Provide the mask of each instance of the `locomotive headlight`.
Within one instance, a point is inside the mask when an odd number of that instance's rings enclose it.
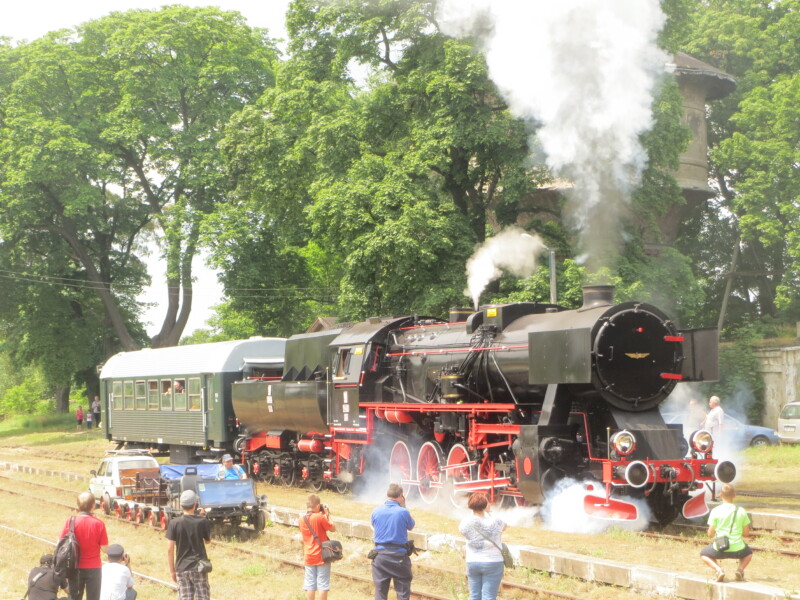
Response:
[[[692,433],[689,440],[691,448],[698,453],[706,454],[712,450],[714,443],[711,433],[705,430],[699,430]]]
[[[628,456],[636,449],[636,440],[634,434],[624,430],[616,433],[612,436],[611,441],[613,447],[617,454],[621,456]]]

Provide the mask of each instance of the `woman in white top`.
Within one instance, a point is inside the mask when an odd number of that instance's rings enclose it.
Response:
[[[501,549],[501,534],[507,524],[487,512],[488,500],[483,492],[476,492],[469,495],[468,506],[474,514],[463,519],[459,525],[459,530],[467,539],[466,552],[467,571],[469,586],[469,600],[496,600],[499,587],[504,571],[504,564]]]

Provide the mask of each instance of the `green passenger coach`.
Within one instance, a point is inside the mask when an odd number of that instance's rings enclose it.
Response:
[[[103,366],[100,374],[101,400],[103,411],[102,427],[106,438],[131,448],[144,447],[160,452],[169,451],[171,462],[181,464],[195,462],[230,451],[237,436],[237,423],[231,401],[231,384],[244,378],[269,380],[280,379],[283,367],[285,340],[281,338],[260,338],[125,352],[114,355]]]

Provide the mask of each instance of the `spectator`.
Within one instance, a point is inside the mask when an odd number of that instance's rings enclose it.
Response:
[[[180,497],[180,503],[183,510],[183,515],[170,521],[166,534],[168,542],[168,561],[172,579],[178,583],[179,600],[210,600],[210,589],[207,573],[198,571],[199,562],[208,560],[205,545],[210,542],[210,524],[204,516],[195,515],[198,498],[194,490],[184,490]]]
[[[730,542],[727,550],[721,552],[717,547],[715,542],[701,549],[701,559],[716,571],[715,581],[722,582],[725,576],[723,569],[717,561],[721,559],[739,559],[738,568],[735,574],[736,581],[745,581],[744,571],[752,558],[752,551],[742,538],[750,536],[750,518],[744,510],[734,504],[735,490],[732,485],[727,484],[722,487],[720,495],[723,502],[710,512],[708,520],[708,536],[713,539],[719,536],[726,536]]]
[[[82,406],[79,405],[79,406],[76,411],[77,427],[78,431],[82,429],[83,419],[83,416],[84,418]]]
[[[306,593],[307,600],[314,600],[316,591],[320,591],[320,600],[326,600],[330,586],[330,579],[331,565],[323,561],[320,543],[328,540],[327,532],[336,530],[330,519],[330,512],[327,506],[321,504],[320,499],[316,494],[310,494],[306,499],[307,515],[300,518],[298,524],[303,538],[305,574],[303,589]]]
[[[135,584],[130,568],[130,558],[124,551],[123,547],[118,544],[112,544],[107,549],[108,561],[102,568],[102,579],[100,600],[135,600],[137,593],[133,588]]]
[[[93,418],[93,414],[90,409],[85,414],[85,423],[86,421],[87,430],[91,430],[92,428]]]
[[[404,489],[398,484],[393,483],[388,486],[386,503],[374,509],[371,516],[371,523],[374,530],[375,558],[373,559],[372,574],[375,587],[375,600],[387,600],[390,583],[393,579],[397,600],[410,600],[412,573],[410,557],[407,548],[409,531],[413,529],[415,522],[405,505]]]
[[[101,422],[101,406],[99,396],[95,396],[91,405],[91,410],[94,416],[95,427],[99,429]]]
[[[709,400],[709,404],[710,410],[706,416],[703,423],[703,428],[710,432],[716,443],[718,443],[722,440],[723,430],[724,412],[720,404],[720,398],[717,396],[712,396]]]
[[[217,479],[247,479],[247,475],[243,468],[239,465],[234,465],[233,458],[230,454],[226,454],[222,457],[217,476]]]
[[[41,556],[40,561],[40,565],[30,571],[28,579],[28,591],[27,596],[29,600],[56,600],[59,589],[66,589],[67,583],[65,579],[56,573],[53,564],[53,554],[46,554]]]
[[[690,433],[702,427],[706,417],[706,413],[702,406],[701,401],[694,397],[693,396],[689,401],[685,418],[685,422],[684,424],[686,428],[691,430]]]
[[[471,494],[468,500],[468,507],[474,514],[463,519],[459,525],[459,531],[467,538],[466,559],[469,588],[469,600],[496,600],[500,584],[504,571],[504,561],[501,549],[501,535],[506,525],[501,519],[492,516],[487,512],[488,502],[487,496],[479,491]]]
[[[60,537],[64,537],[70,530],[70,519],[75,518],[74,530],[80,549],[80,558],[76,574],[69,578],[69,591],[71,600],[82,600],[85,590],[86,600],[99,600],[100,596],[102,566],[101,552],[107,552],[108,540],[105,523],[92,515],[95,505],[95,496],[90,492],[82,492],[77,498],[79,514],[67,520],[61,533]]]

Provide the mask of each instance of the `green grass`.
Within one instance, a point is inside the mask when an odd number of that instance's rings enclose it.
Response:
[[[756,448],[749,448],[743,451],[743,455],[749,468],[785,467],[793,465],[800,466],[800,444],[796,445],[791,445],[771,446]]]
[[[75,420],[74,415],[68,414],[55,414],[53,415],[21,415],[9,417],[0,422],[0,437],[8,437],[20,435],[25,435],[38,432],[48,432],[69,430],[75,428]]]

